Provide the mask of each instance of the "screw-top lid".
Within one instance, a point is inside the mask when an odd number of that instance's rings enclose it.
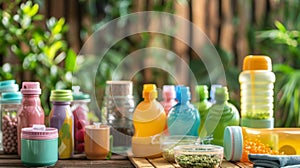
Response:
[[[239,126],[228,126],[225,128],[224,135],[224,145],[223,143],[224,149],[224,153],[226,160],[237,161],[238,161],[241,159],[243,150],[243,139],[242,128]]]
[[[180,86],[177,91],[176,98],[177,99],[179,103],[187,101],[189,101],[191,98],[190,88],[185,86]]]
[[[46,128],[45,125],[33,125],[32,127],[22,128],[21,134],[21,138],[23,139],[34,140],[45,140],[54,139],[58,138],[58,130],[55,128],[49,128],[51,127]]]
[[[229,95],[227,87],[219,87],[221,88],[216,88],[215,94],[215,98],[216,102],[223,102],[229,100]]]
[[[22,99],[22,94],[19,92],[4,92],[6,93],[2,93],[1,104],[20,104]]]
[[[19,87],[15,80],[8,80],[4,81],[1,81],[0,84],[0,92],[15,92],[19,90]]]
[[[66,102],[71,101],[73,100],[72,91],[70,90],[52,90],[51,92],[50,101]]]
[[[175,87],[174,85],[164,85],[163,88],[163,95],[164,99],[174,99],[176,98],[176,94]]]
[[[39,95],[41,94],[40,83],[38,82],[23,82],[22,84],[21,93],[24,94],[35,95]]]
[[[74,101],[80,101],[89,102],[90,100],[90,95],[88,94],[86,94],[80,91],[80,86],[72,86],[73,94],[72,92]]]
[[[105,94],[111,96],[125,96],[132,95],[133,91],[133,86],[132,81],[106,81],[106,87]]]
[[[266,70],[271,71],[272,69],[272,63],[270,57],[266,56],[251,55],[244,57],[243,66],[243,70]]]
[[[208,94],[208,89],[207,85],[197,85],[196,88],[196,92],[199,96],[200,101],[201,100],[208,99],[209,93]]]
[[[154,84],[144,84],[143,87],[143,96],[144,100],[146,98],[153,99],[157,98],[158,94],[157,92],[156,85]]]

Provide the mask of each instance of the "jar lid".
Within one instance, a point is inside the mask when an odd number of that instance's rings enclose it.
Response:
[[[163,95],[166,99],[170,98],[168,99],[175,99],[176,98],[176,94],[175,87],[174,85],[164,85],[163,88]]]
[[[34,140],[46,140],[58,138],[58,130],[55,128],[49,128],[51,127],[46,128],[45,125],[33,125],[32,127],[22,128],[21,134],[21,138],[23,139]]]
[[[15,92],[19,90],[19,87],[15,80],[7,80],[5,81],[0,81],[0,92]]]
[[[238,161],[241,159],[243,150],[243,141],[242,128],[239,126],[228,126],[225,128],[224,135],[224,152],[226,160],[237,161]]]
[[[266,56],[253,55],[249,55],[244,58],[243,65],[243,70],[266,70],[271,71],[272,69],[272,63],[270,57]]]
[[[50,101],[66,102],[74,100],[73,99],[72,91],[70,90],[52,90],[51,92]]]
[[[4,92],[6,93],[2,93],[1,104],[20,104],[22,99],[22,94],[19,92]]]
[[[158,97],[158,93],[156,87],[156,85],[154,84],[144,84],[143,87],[143,98],[154,98],[154,99]]]
[[[84,102],[89,102],[90,100],[90,95],[88,94],[86,94],[80,91],[80,86],[72,86],[73,93],[72,91],[72,93],[74,101],[79,100],[86,101]]]
[[[41,93],[40,83],[38,82],[22,82],[22,86],[21,91],[22,94],[37,95],[40,95]]]

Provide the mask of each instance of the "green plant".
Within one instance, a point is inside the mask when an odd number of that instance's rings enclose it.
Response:
[[[21,65],[15,64],[10,65],[13,69],[10,71],[0,71],[1,76],[1,80],[15,78],[19,75],[21,81],[25,79],[25,74],[31,78],[28,80],[36,80],[40,82],[43,90],[41,98],[46,115],[48,115],[50,107],[48,100],[48,98],[52,89],[61,88],[71,88],[72,80],[72,74],[75,70],[76,56],[75,52],[69,48],[67,43],[64,39],[64,36],[67,29],[64,18],[57,19],[53,18],[47,19],[45,27],[39,23],[44,19],[44,16],[38,13],[39,9],[39,5],[30,1],[23,2],[20,0],[13,1],[7,0],[1,0],[0,6],[5,6],[5,10],[0,10],[0,47],[1,45],[0,54],[3,55],[14,55],[18,60]],[[9,66],[6,64],[1,67]]]

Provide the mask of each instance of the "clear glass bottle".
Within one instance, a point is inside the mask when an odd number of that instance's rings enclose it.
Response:
[[[215,97],[216,103],[212,105],[207,116],[204,126],[203,135],[205,132],[207,136],[212,135],[212,139],[211,143],[217,145],[223,146],[223,141],[224,131],[226,126],[238,126],[240,122],[240,118],[239,113],[235,106],[228,102],[229,99],[229,95],[227,87],[222,87],[220,88],[216,88]]]
[[[194,105],[190,103],[191,97],[191,95],[189,87],[181,86],[177,89],[177,97],[178,103],[174,106],[173,106],[169,112],[167,120],[169,134],[172,135],[185,135],[198,136],[198,132],[200,124],[200,118],[198,110],[194,107]]]
[[[41,103],[39,95],[41,94],[40,83],[38,82],[23,82],[22,85],[21,94],[22,92],[23,97],[20,110],[18,112],[18,120],[17,118],[18,124],[18,154],[20,157],[21,153],[21,129],[27,127],[31,127],[35,124],[37,124],[44,125],[45,119],[44,115],[44,111],[41,105]]]
[[[130,149],[131,145],[131,138],[133,135],[134,131],[132,119],[135,106],[135,102],[133,94],[133,85],[131,81],[106,81],[106,87],[104,101],[102,109],[103,116],[106,116],[102,120],[103,124],[104,123],[110,124],[111,128],[110,132],[113,137],[113,145],[112,152],[120,154],[126,154],[128,149]]]
[[[22,94],[19,92],[5,92],[7,93],[2,93],[1,104],[2,121],[2,125],[3,143],[3,149],[4,153],[9,154],[17,154],[18,150],[17,131],[17,113],[21,106]]]
[[[239,76],[240,87],[241,91],[240,93],[241,97],[241,116],[242,118],[241,125],[246,127],[259,128],[273,128],[274,126],[273,110],[274,104],[273,105],[274,99],[274,90],[275,75],[272,71],[272,66],[271,59],[266,56],[253,56],[251,55],[244,58],[243,70]]]
[[[74,152],[77,153],[83,153],[84,151],[84,140],[80,138],[81,135],[79,134],[85,133],[85,126],[88,125],[89,125],[88,117],[89,107],[88,109],[88,104],[90,101],[90,96],[87,94],[80,92],[80,86],[74,86],[72,87],[73,91],[73,100],[71,104],[71,109],[73,114],[74,120]]]
[[[62,159],[67,159],[73,157],[74,141],[74,120],[72,112],[70,106],[72,99],[73,101],[72,91],[70,90],[52,90],[51,92],[50,101],[52,102],[53,106],[50,113],[50,127],[52,127],[58,129],[59,136],[58,139],[58,150],[59,158]],[[83,132],[76,138],[79,140],[83,140],[84,138],[84,132]]]
[[[226,160],[236,161],[240,161],[244,162],[248,161],[248,154],[267,154],[276,155],[280,154],[289,155],[300,155],[300,145],[299,141],[300,137],[300,128],[249,128],[237,126],[230,126],[226,127],[224,135],[224,152]]]

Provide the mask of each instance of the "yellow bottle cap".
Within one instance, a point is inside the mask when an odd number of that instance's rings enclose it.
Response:
[[[156,85],[154,84],[144,84],[143,87],[143,98],[148,98],[153,99],[157,98],[158,94],[157,92]]]
[[[272,69],[272,63],[270,57],[266,56],[254,55],[249,55],[244,58],[243,66],[243,70],[266,70],[271,71]]]

